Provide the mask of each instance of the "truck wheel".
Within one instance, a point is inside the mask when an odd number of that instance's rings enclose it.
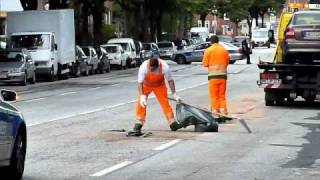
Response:
[[[53,68],[52,68],[49,75],[48,79],[50,82],[54,82],[55,81],[54,70]]]
[[[35,84],[36,80],[36,75],[34,71],[33,74],[33,75],[31,79],[30,80],[30,84]]]
[[[275,97],[273,93],[267,91],[266,93],[265,91],[265,105],[268,106],[273,106],[275,103]]]
[[[286,103],[285,102],[284,98],[280,98],[276,100],[275,103],[277,106],[282,106]]]

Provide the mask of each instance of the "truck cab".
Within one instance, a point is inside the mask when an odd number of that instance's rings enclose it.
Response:
[[[53,76],[57,74],[57,47],[58,49],[55,39],[55,34],[52,32],[21,32],[19,33],[15,33],[11,34],[10,39],[10,47],[13,48],[26,48],[31,54],[35,63],[36,69],[36,74],[46,75]]]

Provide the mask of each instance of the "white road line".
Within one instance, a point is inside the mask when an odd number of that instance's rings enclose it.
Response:
[[[96,87],[88,89],[89,90],[95,90],[103,88],[101,87]]]
[[[60,96],[64,96],[77,93],[78,92],[66,92],[68,93],[64,93],[60,94]]]
[[[34,102],[46,99],[44,98],[35,98],[37,99],[33,99],[25,101],[26,102],[31,103],[29,102]]]
[[[117,86],[121,84],[118,83],[116,84],[111,85],[111,87]]]
[[[173,140],[167,143],[157,147],[152,150],[159,151],[160,151],[168,148],[180,142],[182,140],[180,139],[177,139]]]
[[[120,169],[125,167],[133,163],[132,161],[125,161],[121,163],[105,169],[91,175],[89,176],[96,177],[100,177],[108,174]]]
[[[177,92],[183,91],[194,88],[204,85],[208,84],[208,81],[205,82],[201,83],[200,83],[196,85],[184,88],[178,89]]]

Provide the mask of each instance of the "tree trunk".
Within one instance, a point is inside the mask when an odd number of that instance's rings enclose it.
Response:
[[[201,27],[205,27],[205,22],[207,15],[207,13],[201,13],[200,16],[201,23]]]
[[[261,28],[264,28],[264,17],[265,13],[262,13],[261,15],[260,13],[261,19],[262,24],[261,22]]]
[[[36,0],[20,0],[22,6],[24,10],[37,10],[38,5],[38,1]]]
[[[94,40],[93,38],[94,46],[98,48],[101,43],[101,36],[102,20],[102,12],[99,12],[97,9],[95,12],[94,10],[93,17],[93,36]]]
[[[258,15],[256,18],[255,16],[256,23],[256,27],[259,27],[258,21],[259,17]]]
[[[249,37],[251,40],[252,36],[252,20],[248,15],[247,17],[247,22],[249,29]]]
[[[156,18],[156,25],[157,37],[157,41],[162,41],[162,23],[161,25],[162,21],[162,13],[163,12],[159,11]]]

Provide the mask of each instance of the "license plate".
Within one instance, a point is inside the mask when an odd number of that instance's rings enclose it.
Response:
[[[3,79],[8,78],[8,74],[6,73],[0,73],[0,78]]]
[[[305,32],[304,36],[306,40],[307,39],[320,39],[320,32]]]
[[[263,79],[259,81],[262,83],[260,84],[269,84],[280,85],[282,83],[281,79]]]

